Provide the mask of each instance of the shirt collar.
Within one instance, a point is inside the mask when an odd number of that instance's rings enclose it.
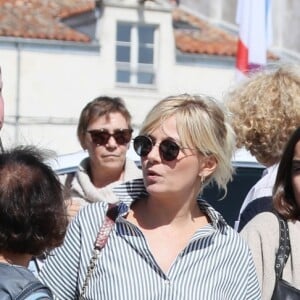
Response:
[[[131,203],[136,200],[147,197],[148,194],[144,185],[143,178],[133,179],[135,180],[128,181],[113,188],[114,192],[119,199],[120,203],[119,213],[122,215],[128,212]],[[197,198],[198,204],[201,210],[207,214],[212,222],[212,227],[217,228],[219,224],[222,226],[227,225],[227,224],[222,215],[218,212],[209,204],[201,198],[201,194]]]

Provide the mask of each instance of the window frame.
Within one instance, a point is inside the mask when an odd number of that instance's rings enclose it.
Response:
[[[155,88],[157,84],[157,50],[159,29],[159,25],[155,24],[135,22],[123,21],[117,21],[116,26],[116,44],[115,51],[116,49],[115,58],[115,82],[117,86],[133,87],[144,88]],[[153,29],[153,43],[140,43],[138,37],[139,32],[138,30],[142,27],[149,27]],[[139,63],[139,48],[142,46],[148,48],[152,48],[153,52],[153,62],[148,64],[149,63]],[[129,41],[118,41],[118,34],[119,26],[123,26],[121,25],[126,25],[130,27],[130,32]],[[129,61],[127,62],[117,61],[118,52],[118,47],[122,47],[129,47]],[[144,72],[153,76],[153,81],[150,83],[139,83],[139,73]],[[128,72],[129,80],[126,82],[118,81],[118,72],[121,71]]]

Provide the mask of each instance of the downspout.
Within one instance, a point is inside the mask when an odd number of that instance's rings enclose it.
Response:
[[[19,129],[20,109],[20,84],[21,78],[20,80],[21,56],[21,46],[19,41],[16,42],[17,58],[17,63],[16,68],[17,66],[16,75],[17,73],[16,92],[16,99],[15,118],[15,143],[18,144],[19,142]]]

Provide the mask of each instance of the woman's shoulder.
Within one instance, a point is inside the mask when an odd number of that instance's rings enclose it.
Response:
[[[10,295],[14,298],[17,294],[20,299],[28,300],[35,299],[53,299],[50,290],[45,286],[26,268],[21,266],[11,265],[4,264],[0,263],[0,297],[3,289]]]
[[[274,213],[270,212],[263,212],[258,214],[251,220],[250,220],[248,224],[263,224],[263,225],[271,223],[274,224],[275,222],[278,223],[278,221],[277,217]]]
[[[31,280],[35,280],[35,278],[31,271],[24,267],[16,265],[12,265],[3,263],[0,263],[0,277],[1,281],[5,278],[10,278],[22,279],[26,278],[30,281]]]
[[[276,234],[279,232],[279,223],[277,218],[276,215],[270,212],[262,212],[249,221],[241,231],[241,235],[244,236],[250,233],[254,232],[260,235],[264,235],[265,234],[269,235]]]
[[[91,203],[90,203],[81,208],[76,216],[80,219],[95,215],[95,214],[99,216],[104,215],[108,208],[109,204],[107,202],[101,201],[97,201],[99,202]]]
[[[110,206],[110,204],[106,202],[99,201],[99,202],[88,204],[80,209],[79,211],[73,220],[73,222],[83,228],[85,227],[90,228],[91,226],[97,228],[102,224],[106,214]]]

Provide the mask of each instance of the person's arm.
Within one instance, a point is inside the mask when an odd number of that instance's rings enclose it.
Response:
[[[240,231],[241,236],[245,239],[249,246],[252,254],[256,270],[257,276],[260,286],[261,287],[262,287],[263,279],[263,271],[262,250],[261,239],[259,233],[249,223],[247,227],[247,224],[241,232]]]
[[[68,229],[63,245],[55,250],[49,255],[48,255],[44,266],[39,274],[39,278],[44,284],[48,286],[53,293],[56,299],[74,299],[77,295],[77,287],[79,267],[81,252],[81,242],[80,238],[81,234],[80,225],[76,217],[71,223]]]
[[[279,227],[278,222],[275,215],[271,213],[261,213],[251,220],[243,229],[239,234],[245,239],[248,244],[252,254],[255,266],[258,279],[262,292],[263,299],[271,299],[271,298],[275,283],[275,268],[274,270],[275,260],[276,246],[279,240]]]
[[[248,277],[247,275],[248,281],[247,285],[246,298],[244,299],[248,300],[252,300],[261,299],[261,291],[259,287],[258,279],[255,265],[254,264],[252,256],[249,250],[248,267]]]

